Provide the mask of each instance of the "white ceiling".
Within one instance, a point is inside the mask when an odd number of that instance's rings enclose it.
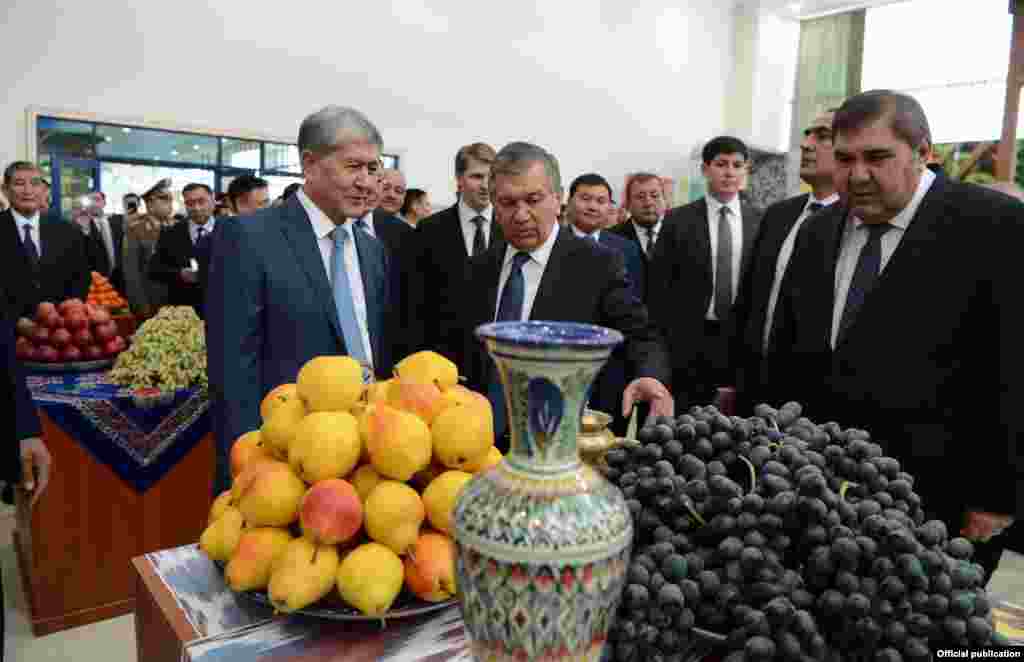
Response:
[[[745,6],[755,5],[765,10],[776,12],[782,15],[798,18],[809,18],[846,11],[850,11],[867,7],[875,7],[902,1],[904,0],[802,0],[798,2],[794,0],[739,0],[738,5]]]

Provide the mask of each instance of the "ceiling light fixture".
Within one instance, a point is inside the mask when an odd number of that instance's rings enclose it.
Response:
[[[193,149],[195,150],[199,150],[200,148],[200,146],[198,145],[193,145]]]

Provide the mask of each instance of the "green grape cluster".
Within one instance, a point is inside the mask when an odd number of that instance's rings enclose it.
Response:
[[[204,327],[204,323],[190,306],[170,306],[162,308],[157,315],[143,323],[136,332],[129,348],[119,355],[109,377],[116,383],[134,390],[153,388],[168,391],[193,387],[206,388],[208,384]]]

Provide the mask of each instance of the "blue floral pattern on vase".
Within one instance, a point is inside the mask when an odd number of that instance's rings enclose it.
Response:
[[[543,377],[531,379],[528,383],[527,392],[528,400],[527,404],[530,436],[534,450],[545,455],[549,441],[554,438],[564,413],[564,401],[560,389],[549,380]]]

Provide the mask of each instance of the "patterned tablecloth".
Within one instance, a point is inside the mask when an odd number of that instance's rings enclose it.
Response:
[[[308,662],[350,662],[376,660],[392,662],[433,662],[450,661],[467,662],[471,660],[458,606],[415,618],[377,622],[332,621],[300,616],[273,616],[272,610],[235,594],[226,586],[221,572],[194,544],[152,553],[146,555],[158,576],[174,597],[185,616],[201,637],[186,645],[184,659],[188,662],[274,662],[299,659]]]
[[[115,471],[120,477],[141,493],[157,482],[187,454],[211,429],[207,392],[199,390],[178,391],[170,404],[147,409],[136,407],[129,391],[109,381],[106,372],[77,374],[30,374],[27,379],[35,404],[68,435],[82,444],[92,455]]]

